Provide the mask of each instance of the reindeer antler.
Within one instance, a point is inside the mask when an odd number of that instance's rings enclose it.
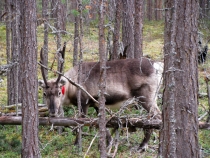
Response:
[[[64,42],[63,50],[58,52],[61,53],[61,54],[63,61],[61,64],[60,69],[60,73],[62,73],[63,69],[64,62],[65,52],[66,46],[66,42]],[[58,83],[59,82],[62,75],[59,74],[58,79],[57,77],[56,83]]]
[[[46,77],[44,71],[44,67],[41,66],[41,71],[44,82],[46,86],[47,89],[49,87],[47,83]],[[41,48],[40,57],[40,63],[43,64],[43,48]]]

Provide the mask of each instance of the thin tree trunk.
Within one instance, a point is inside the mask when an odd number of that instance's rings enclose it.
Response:
[[[155,15],[155,20],[161,20],[162,18],[162,9],[161,11],[162,7],[162,0],[155,0],[155,5],[154,9]]]
[[[51,0],[51,18],[56,19],[57,17],[56,13],[58,2],[58,0]]]
[[[43,65],[48,66],[48,23],[47,25],[48,21],[48,15],[47,11],[49,4],[49,0],[42,0],[42,16],[45,20],[44,21],[44,36],[43,51],[43,55],[44,57],[42,63],[43,61]],[[48,70],[46,69],[44,69],[44,74],[46,78],[47,81],[48,78]],[[46,103],[44,95],[43,96],[43,103]]]
[[[20,33],[20,27],[19,29],[20,21],[20,16],[19,3],[16,1],[7,1],[7,6],[6,4],[8,13],[7,24],[7,61],[8,63],[12,62],[13,63],[17,63],[19,62],[20,46],[20,40],[21,42]],[[11,68],[9,72],[8,70],[8,104],[17,104],[19,101],[20,103],[20,93],[19,86],[20,88],[19,73],[19,64],[15,66],[12,66]],[[18,107],[16,107],[16,112],[18,111]]]
[[[61,13],[61,1],[59,0],[57,1],[56,16],[56,21],[55,25],[57,30],[56,29],[56,34],[57,42],[56,40],[57,44],[57,50],[61,48],[61,22],[62,18]],[[60,70],[61,62],[63,61],[60,61],[60,57],[59,55],[61,54],[56,54],[58,55],[58,59],[57,62],[58,60],[57,70]]]
[[[15,1],[15,5],[14,3],[15,9],[15,22],[14,39],[13,44],[14,46],[12,51],[15,51],[11,54],[13,54],[13,62],[15,62],[19,63],[20,57],[19,59],[19,57],[21,49],[21,42],[20,27],[20,20],[21,16],[20,11],[20,5],[18,1]],[[20,102],[22,95],[21,97],[21,92],[20,85],[21,87],[20,80],[20,76],[19,78],[20,73],[20,69],[19,64],[16,67],[15,65],[14,74],[15,72],[14,78],[15,78],[13,82],[15,82],[14,86],[14,90],[15,96],[14,102],[16,105]],[[16,106],[16,114],[18,117],[18,106]]]
[[[120,50],[120,32],[122,17],[122,0],[117,0],[116,3],[116,7],[115,22],[114,26],[113,41],[113,49],[111,55],[111,60],[115,60],[119,58]]]
[[[78,74],[79,72],[78,78],[78,82],[81,86],[82,82],[82,69],[83,53],[83,40],[82,42],[83,38],[83,24],[82,9],[83,9],[82,6],[82,1],[80,0],[78,0],[79,8],[78,7],[79,13],[79,27],[80,25],[79,30],[80,28],[79,33],[79,50],[80,48],[79,53],[80,51],[79,56],[79,67]],[[78,101],[77,107],[78,106],[79,115],[80,117],[82,116],[82,112],[81,97],[81,89],[78,89],[77,99]],[[82,150],[82,127],[79,127],[78,130],[79,130],[78,135],[78,145],[77,143],[80,153]]]
[[[73,66],[76,66],[78,62],[78,51],[79,35],[79,17],[78,15],[74,15],[74,21],[75,19],[74,24],[74,46],[73,50],[74,48],[73,53]],[[78,10],[78,5],[77,0],[74,0],[74,9],[77,10]]]
[[[152,15],[153,15],[152,13],[153,9],[152,11],[153,5],[152,6],[153,2],[152,0],[147,0],[147,18],[150,22],[152,19]]]
[[[133,29],[134,23],[133,12],[134,8],[132,8],[133,4],[133,0],[122,0],[123,2],[123,12],[122,29],[122,39],[124,47],[125,49],[127,46],[126,52],[124,52],[123,56],[126,56],[126,58],[134,58],[134,27]]]
[[[6,0],[5,10],[7,10],[8,14],[7,14],[8,16],[6,18],[6,46],[7,44],[6,50],[7,60],[7,64],[10,64],[11,60],[11,13],[12,15],[11,6],[11,0]],[[11,98],[11,91],[10,91],[12,88],[11,84],[12,76],[11,78],[11,73],[7,73],[7,89],[8,103],[6,104],[10,105],[11,101],[12,102],[10,98]]]
[[[106,57],[105,40],[104,25],[106,0],[100,0],[99,3],[99,46],[100,64],[100,77],[99,90],[100,88],[99,97],[99,116],[98,114],[99,120],[99,142],[100,156],[101,158],[105,158],[107,157],[106,146],[106,122],[105,103],[105,98],[106,82]]]
[[[38,116],[38,95],[37,62],[37,48],[36,29],[37,25],[36,6],[36,0],[20,0],[19,3],[21,8],[21,12],[22,18],[20,21],[21,22],[22,48],[20,61],[21,79],[22,102],[22,149],[21,158],[37,158],[41,157],[39,148],[38,139],[38,127],[39,123]]]
[[[143,42],[143,8],[144,0],[135,0],[135,7],[134,24],[134,58],[139,58],[143,56],[143,50],[142,52]]]
[[[199,14],[198,9],[198,1],[196,0],[187,1],[179,0],[168,0],[165,4],[165,8],[170,8],[166,11],[165,20],[164,49],[164,81],[163,104],[163,125],[160,134],[160,156],[166,158],[168,157],[179,158],[191,157],[196,158],[200,157],[198,139],[198,109],[197,111],[198,100],[197,96],[198,92],[198,80],[197,63],[198,41],[198,18]],[[179,28],[182,24],[182,29]]]
[[[42,16],[45,20],[44,21],[44,37],[43,50],[43,54],[44,56],[43,61],[43,65],[48,66],[48,23],[47,25],[48,20],[48,16],[47,9],[48,11],[49,0],[42,0]],[[44,72],[46,79],[48,78],[48,70],[45,69]]]

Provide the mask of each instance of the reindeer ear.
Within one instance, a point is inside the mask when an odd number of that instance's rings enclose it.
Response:
[[[38,80],[38,83],[40,87],[45,88],[46,86],[43,80]]]

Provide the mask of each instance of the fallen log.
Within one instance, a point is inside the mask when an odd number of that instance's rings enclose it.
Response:
[[[131,118],[123,117],[117,118],[119,117],[112,117],[107,123],[107,127],[115,127],[113,128],[122,127],[133,127],[146,128],[150,128],[159,129],[161,124],[161,120],[149,120],[137,118]],[[92,118],[94,119],[86,118],[80,118],[78,119],[74,118],[58,117],[60,118],[46,117],[40,117],[39,120],[39,125],[49,125],[49,126],[53,124],[55,126],[93,126],[98,127],[98,118]],[[21,125],[22,123],[22,117],[18,116],[1,116],[0,119],[0,124],[3,125]]]
[[[109,128],[128,127],[134,127],[148,129],[160,129],[161,125],[162,125],[162,121],[158,119],[151,119],[149,120],[145,118],[136,118],[118,117],[114,117],[110,119],[109,120],[106,126]],[[74,118],[58,117],[60,118],[40,117],[39,120],[39,125],[46,125],[51,126],[52,124],[55,126],[91,126],[98,127],[98,118],[80,118],[78,119]],[[21,125],[22,123],[22,117],[18,116],[1,116],[0,119],[0,125]],[[199,128],[202,129],[210,129],[210,123],[199,122]]]
[[[5,106],[1,106],[1,108],[5,109],[3,108],[11,109],[15,109],[18,105],[18,107],[22,107],[22,103],[16,103],[18,104],[14,104]],[[46,104],[38,104],[38,107],[47,107]]]

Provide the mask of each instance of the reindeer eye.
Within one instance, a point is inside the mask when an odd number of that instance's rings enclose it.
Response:
[[[61,96],[61,92],[58,92],[58,96],[60,97]]]

